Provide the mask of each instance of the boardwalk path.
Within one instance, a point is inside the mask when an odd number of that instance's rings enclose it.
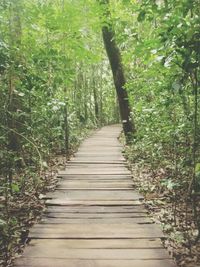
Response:
[[[61,181],[56,191],[49,194],[50,199],[47,201],[48,209],[41,223],[34,226],[30,233],[31,240],[30,245],[26,248],[22,257],[16,261],[15,266],[32,267],[171,267],[175,266],[170,259],[168,254],[163,248],[160,240],[162,233],[158,226],[152,223],[140,201],[141,196],[134,191],[131,176],[125,165],[124,159],[121,153],[121,146],[118,141],[117,138],[121,130],[119,126],[107,126],[96,132],[82,144],[74,159],[68,164],[65,171],[60,172]]]

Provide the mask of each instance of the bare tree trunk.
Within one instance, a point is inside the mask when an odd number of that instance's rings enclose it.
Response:
[[[131,111],[129,103],[128,96],[127,92],[124,87],[126,83],[126,81],[122,63],[120,52],[115,40],[115,34],[111,24],[109,21],[110,16],[109,5],[109,0],[99,0],[101,5],[103,6],[104,12],[104,16],[108,19],[102,28],[102,33],[105,47],[109,60],[113,75],[114,82],[118,98],[121,120],[122,120],[123,128],[127,141],[128,141],[130,134],[134,134],[136,132],[134,123],[131,119],[130,113]]]

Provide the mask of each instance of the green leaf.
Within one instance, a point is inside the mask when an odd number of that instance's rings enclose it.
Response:
[[[11,187],[12,187],[12,191],[16,193],[18,193],[20,190],[18,185],[14,183],[13,183]]]
[[[44,168],[48,168],[48,165],[46,161],[44,161],[43,160],[42,165]]]
[[[7,222],[2,219],[0,219],[0,225],[5,225],[6,223]]]
[[[195,173],[196,173],[200,172],[200,163],[197,163],[195,167]]]
[[[175,81],[174,83],[173,81],[172,87],[174,90],[174,91],[178,92],[180,90],[181,86],[181,84],[179,82]]]
[[[137,18],[138,22],[141,22],[145,20],[146,12],[147,11],[144,10],[140,11],[140,12]]]

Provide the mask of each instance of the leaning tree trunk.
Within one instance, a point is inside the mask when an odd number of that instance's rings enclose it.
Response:
[[[131,111],[129,103],[128,96],[127,92],[125,88],[126,81],[122,63],[120,52],[115,40],[115,34],[113,29],[112,24],[110,21],[109,0],[99,0],[100,3],[103,8],[104,15],[103,13],[103,15],[106,19],[106,23],[103,23],[102,29],[102,33],[105,47],[109,60],[113,75],[114,82],[118,98],[120,113],[121,118],[126,139],[128,141],[131,133],[135,133],[135,126],[133,121],[131,118],[130,113]]]

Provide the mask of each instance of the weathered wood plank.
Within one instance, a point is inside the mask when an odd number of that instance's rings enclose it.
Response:
[[[57,191],[52,193],[48,193],[46,197],[54,198],[58,198],[62,201],[63,200],[119,200],[117,199],[124,200],[135,200],[142,199],[142,196],[136,192],[135,192],[131,190],[121,190],[116,191],[108,190],[103,191],[95,190],[92,191],[88,190],[81,191],[79,190],[66,190],[64,191]]]
[[[135,187],[136,185],[136,184],[132,182],[132,181],[128,179],[120,180],[114,179],[116,180],[108,179],[100,179],[92,178],[94,179],[89,179],[82,177],[82,179],[72,178],[60,179],[59,184],[58,183],[59,187],[61,185],[65,186],[70,185],[77,185],[81,186],[81,185],[85,186],[86,185],[90,186],[94,185],[98,185],[103,187],[104,186],[107,188],[109,186],[112,188],[111,186],[113,185],[114,187],[121,186],[130,186]]]
[[[117,155],[115,154],[119,154],[118,151],[119,150],[113,150],[112,148],[112,151],[108,150],[99,150],[98,152],[94,150],[86,150],[88,151],[80,150],[80,151],[76,153],[76,157],[81,156],[95,156],[93,157],[100,156],[110,156],[112,157]],[[106,163],[105,163],[106,165],[108,164]]]
[[[94,187],[85,187],[87,188],[82,187],[78,188],[80,187],[58,187],[57,186],[56,191],[64,191],[69,190],[84,191],[82,192],[87,191],[91,191],[91,190],[93,191],[98,189],[100,191],[123,191],[121,190],[125,191],[127,190],[134,189],[130,186],[131,187],[115,187],[117,188],[111,187],[108,188],[104,187],[98,187],[92,186]]]
[[[117,175],[117,176],[105,176],[101,175],[100,179],[98,175],[81,175],[81,179],[78,175],[62,175],[60,181],[60,183],[76,182],[83,183],[90,183],[88,184],[95,183],[103,183],[105,182],[113,184],[122,184],[126,185],[126,184],[130,185],[134,184],[132,177],[121,177]]]
[[[111,164],[115,166],[116,165],[126,165],[125,161],[124,163],[125,159],[122,161],[92,161],[94,162],[88,161],[82,161],[80,160],[79,162],[78,158],[74,158],[70,161],[68,162],[71,162],[73,164],[85,164],[83,163],[88,164],[99,164],[99,165],[107,163],[105,164]]]
[[[62,189],[90,189],[95,190],[96,188],[100,189],[101,188],[105,189],[114,188],[120,189],[124,188],[133,189],[134,185],[130,183],[126,182],[119,183],[113,182],[103,182],[97,181],[99,182],[92,181],[94,182],[82,181],[61,181],[57,187],[57,188]]]
[[[117,161],[115,162],[121,161],[125,161],[125,159],[124,158],[120,156],[113,157],[103,156],[105,157],[101,156],[95,156],[97,157],[87,156],[88,157],[84,156],[80,156],[79,155],[78,160],[84,161],[88,161],[92,162],[101,161],[103,162],[108,161]]]
[[[92,182],[93,179],[95,182],[100,181],[101,183],[101,179],[104,183],[104,181],[113,182],[111,181],[117,182],[115,181],[120,182],[120,181],[125,182],[125,181],[132,182],[132,178],[131,176],[115,175],[102,175],[96,174],[90,175],[84,174],[80,175],[66,174],[59,175],[58,173],[57,177],[63,178],[63,182],[65,179],[66,181],[71,180],[89,180],[87,181]]]
[[[119,174],[117,175],[124,174],[129,174],[131,173],[127,170],[110,169],[109,168],[107,169],[96,168],[92,169],[77,168],[77,169],[70,168],[68,169],[63,170],[65,171],[60,172],[60,175],[66,174],[70,175],[71,174],[82,174],[80,175],[87,174],[85,175],[90,174],[100,174],[98,175],[105,174],[113,174],[111,175]]]
[[[64,200],[56,199],[52,199],[50,200],[46,200],[46,205],[49,206],[69,206],[84,205],[88,205],[92,206],[96,205],[105,206],[111,206],[109,205],[115,206],[124,205],[128,206],[137,205],[142,205],[140,201],[138,200],[127,201],[119,200],[83,200]]]
[[[46,224],[88,224],[113,224],[113,218],[104,218],[106,217],[100,218],[60,218],[54,217],[56,218],[52,218],[48,217],[50,218],[43,218],[41,222],[39,223]],[[153,223],[151,219],[145,216],[146,217],[142,217],[124,218],[115,218],[114,221],[115,223],[124,224],[122,223],[131,224],[149,224]]]
[[[70,162],[66,164],[66,168],[77,168],[77,167],[89,169],[91,168],[95,168],[99,169],[103,167],[103,168],[116,169],[114,168],[118,169],[122,169],[122,170],[126,169],[124,164],[115,164],[113,167],[113,164],[101,163],[101,165],[98,163],[93,163],[91,162],[90,164],[80,163],[76,163]]]
[[[85,239],[94,238],[158,238],[163,237],[162,231],[155,225],[148,225],[148,228],[144,225],[140,225],[134,224],[135,225],[127,224],[90,224],[89,228],[87,224],[79,224],[81,225],[75,224],[77,225],[68,224],[67,227],[62,224],[53,226],[52,224],[46,225],[40,224],[33,227],[30,232],[30,237],[33,238],[87,238]]]
[[[169,259],[169,255],[163,248],[153,249],[127,249],[129,248],[123,249],[113,249],[115,248],[109,249],[76,249],[61,247],[57,248],[53,246],[53,250],[50,246],[41,248],[34,247],[33,250],[30,246],[24,253],[24,257],[37,258],[52,258],[73,259],[77,259],[77,254],[79,259],[90,259],[94,260],[96,259],[109,260],[111,259],[116,260],[127,259],[137,260],[141,259],[145,260],[150,259]]]
[[[123,213],[70,213],[64,212],[66,213],[56,212],[48,212],[50,213],[46,214],[46,217],[57,218],[93,218],[113,218],[113,220],[116,218],[133,218],[142,217],[146,217],[147,215],[143,213],[129,213],[131,212]]]
[[[47,209],[46,212],[63,212],[61,213],[68,212],[73,213],[77,212],[78,213],[125,213],[131,212],[129,213],[143,213],[147,214],[147,213],[146,209],[142,206],[79,206],[81,205],[74,207],[69,206],[67,207],[52,207],[52,206]]]
[[[102,167],[114,169],[114,168],[121,169],[126,169],[126,165],[124,164],[115,164],[113,167],[113,164],[110,164],[106,162],[105,163],[101,163],[101,165],[98,164],[100,163],[96,163],[90,162],[89,164],[85,163],[74,163],[73,161],[69,161],[66,165],[67,169],[68,167],[73,168],[78,168],[76,167],[86,168],[102,168]],[[108,155],[106,152],[103,155],[103,156]],[[89,154],[92,155],[92,153]]]
[[[147,248],[163,248],[160,239],[85,239],[55,239],[54,242],[50,242],[49,239],[33,239],[30,243],[29,250],[38,247],[35,249],[39,250],[48,248],[55,249],[71,248],[78,249],[76,248],[99,249],[134,249],[138,248],[142,249]]]
[[[91,162],[89,163],[94,163],[98,162],[98,164],[103,164],[106,162],[104,161],[109,162],[113,161],[112,162],[113,166],[114,164],[118,164],[119,162],[123,164],[124,163],[125,165],[126,161],[126,160],[122,158],[123,159],[116,160],[118,159],[106,159],[105,157],[103,158],[96,158],[92,157],[94,158],[89,157],[91,158],[81,157],[83,158],[78,159],[80,158],[75,158],[74,162],[75,160],[83,162],[81,163],[86,163]]]
[[[59,259],[45,258],[22,258],[17,261],[15,266],[26,267],[79,267],[175,267],[174,261],[170,260],[78,260],[80,259],[74,260]]]
[[[123,158],[116,159],[110,158],[104,158],[106,157],[102,158],[87,157],[83,157],[81,158],[75,158],[75,160],[84,162],[88,162],[88,161],[92,163],[96,162],[98,161],[100,165],[100,163],[109,162],[113,161],[113,165],[114,163],[123,162],[125,163],[125,159]]]

